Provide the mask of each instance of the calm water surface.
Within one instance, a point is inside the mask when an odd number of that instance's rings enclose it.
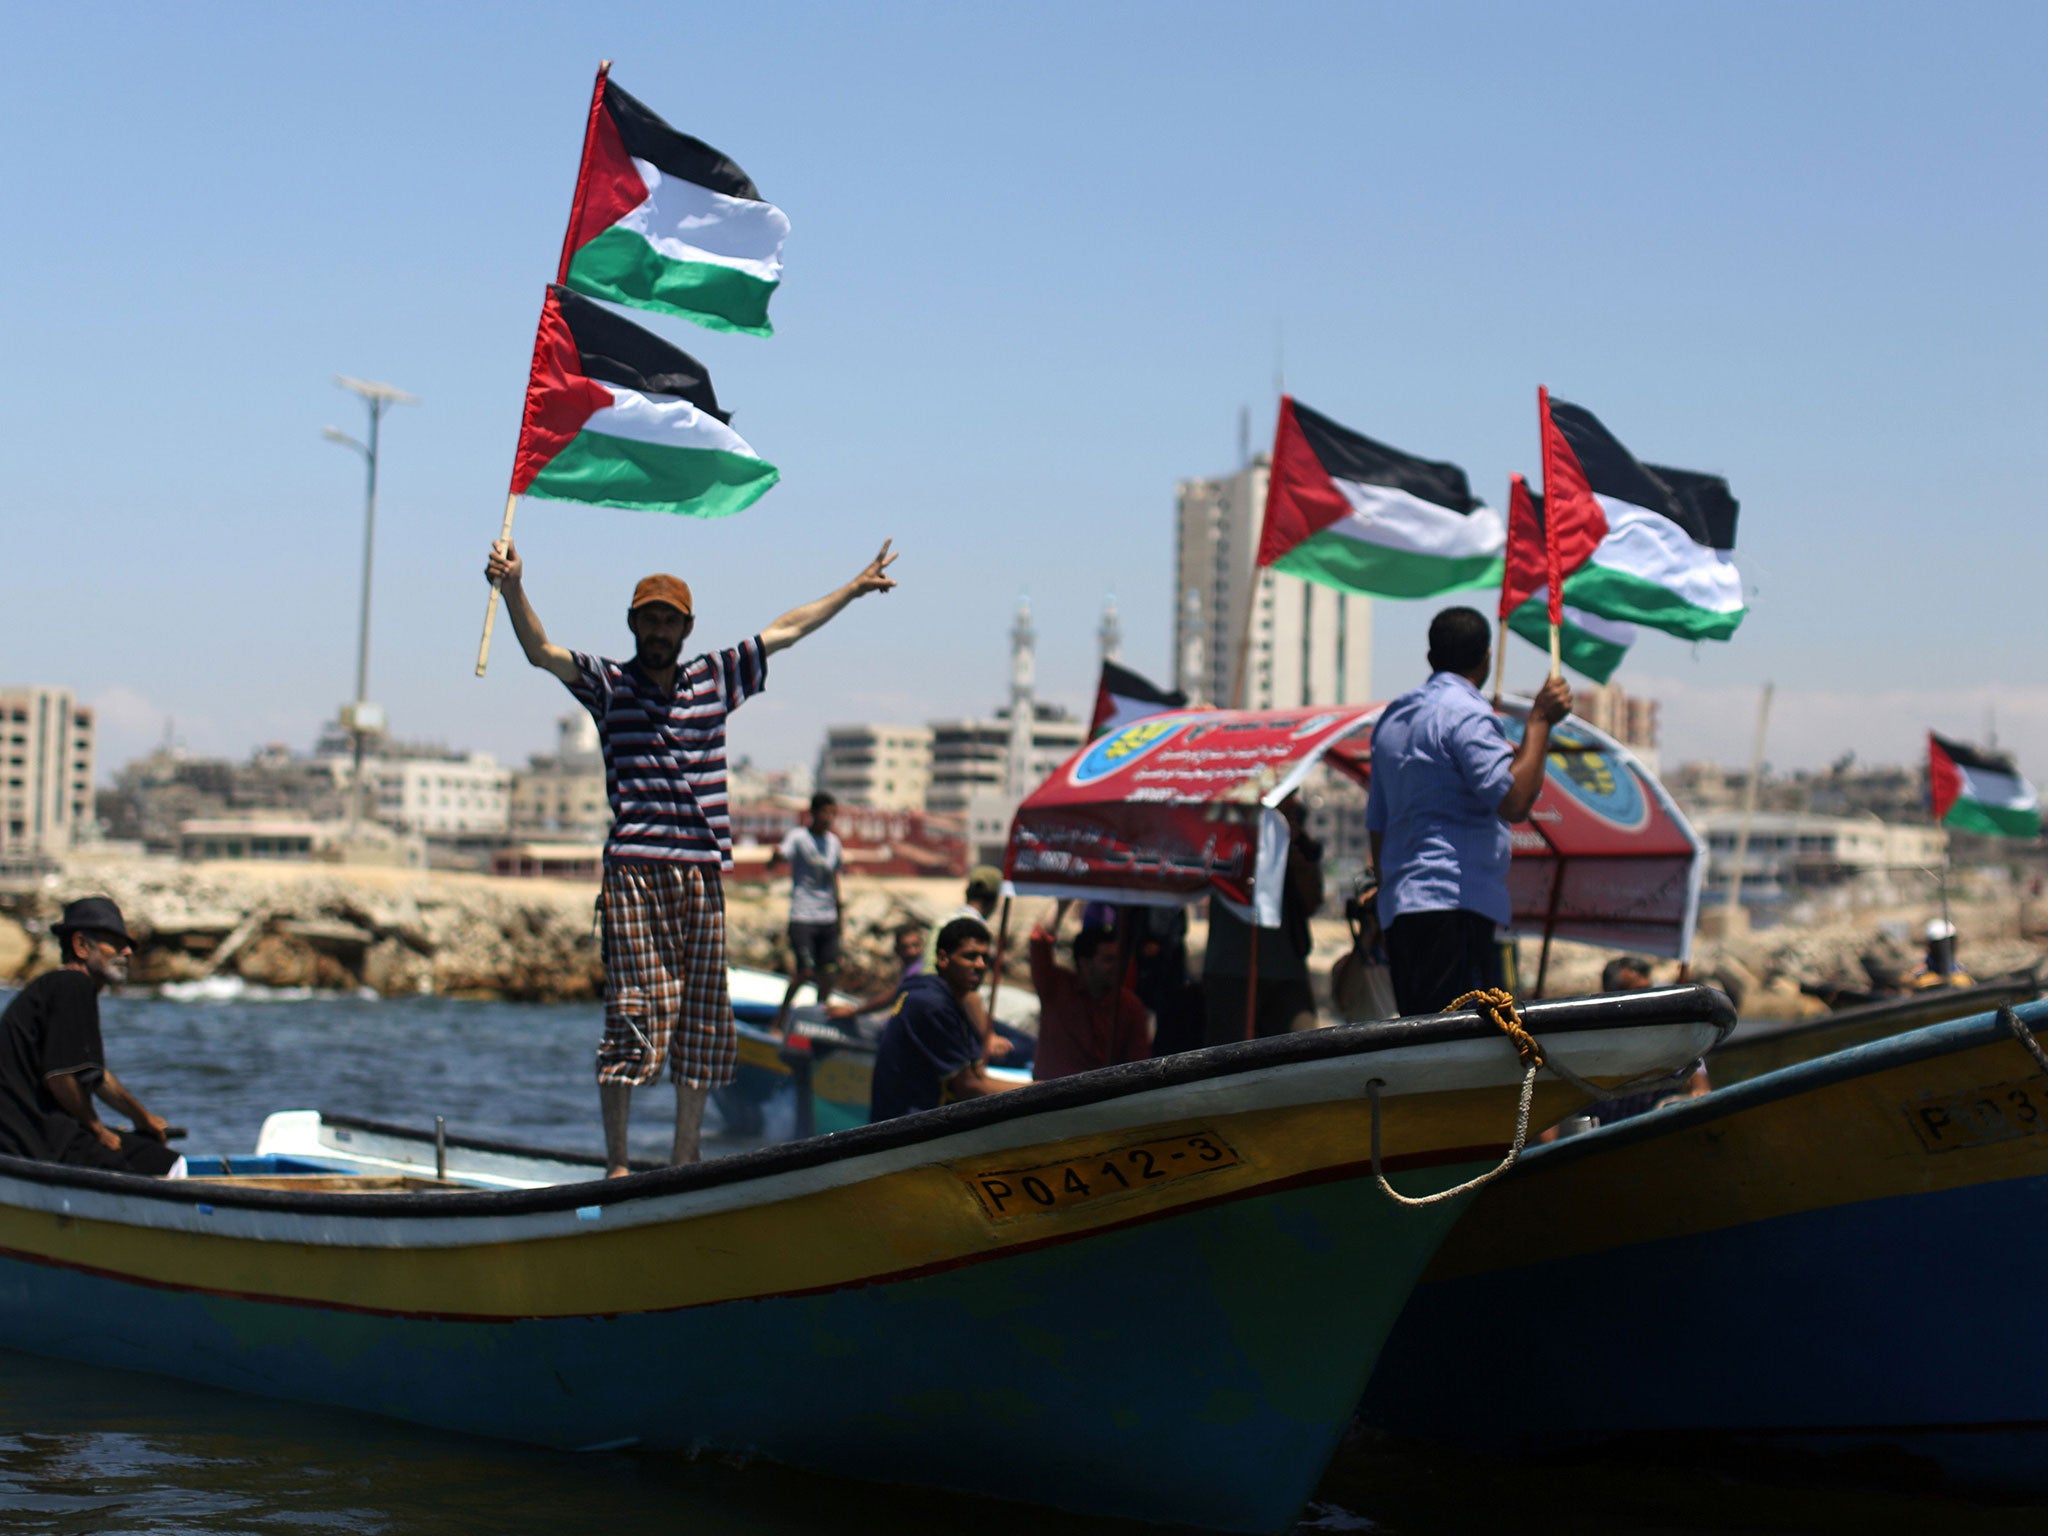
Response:
[[[632,1454],[565,1455],[448,1435],[363,1417],[0,1351],[0,1532],[311,1535],[315,1533],[691,1533],[695,1536],[773,1536],[846,1531],[908,1536],[969,1531],[976,1536],[1127,1536],[1159,1528],[1115,1525],[942,1495],[879,1488],[761,1465]],[[361,999],[187,1003],[116,996],[102,1010],[110,1065],[155,1111],[190,1128],[192,1152],[250,1151],[267,1112],[314,1107],[430,1128],[437,1113],[457,1132],[599,1152],[592,1059],[599,1019],[596,1008]],[[1360,1442],[1341,1454],[1301,1530],[1405,1533],[1698,1533],[1723,1531],[2048,1536],[2048,1508],[1995,1508],[1868,1490],[1801,1468],[1572,1464],[1531,1467]],[[673,1097],[665,1087],[646,1090],[635,1107],[635,1154],[664,1152]],[[1553,1384],[1532,1384],[1532,1406],[1493,1405],[1492,1412],[1536,1411]],[[747,1144],[713,1136],[711,1155]]]

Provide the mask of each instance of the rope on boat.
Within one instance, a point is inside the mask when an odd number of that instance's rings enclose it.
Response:
[[[1381,1163],[1381,1078],[1368,1080],[1367,1092],[1371,1107],[1371,1148],[1374,1176],[1384,1194],[1399,1204],[1416,1208],[1473,1192],[1511,1169],[1526,1145],[1536,1074],[1545,1068],[1567,1084],[1597,1101],[1609,1101],[1647,1091],[1651,1087],[1690,1075],[1696,1064],[1688,1063],[1673,1072],[1648,1075],[1610,1089],[1599,1086],[1545,1053],[1523,1022],[1512,994],[1502,987],[1470,991],[1454,1000],[1442,1012],[1455,1012],[1470,1005],[1489,1019],[1514,1045],[1525,1067],[1514,1137],[1507,1155],[1495,1168],[1453,1188],[1423,1197],[1407,1197],[1393,1188],[1384,1175]],[[2009,1022],[2047,1073],[2048,1056],[2013,1015]]]
[[[2048,1073],[2048,1056],[2027,1024],[2021,1020],[2010,1004],[2001,1004],[1997,1011],[1999,1019],[2007,1027],[2040,1067],[2044,1073]]]
[[[1374,1177],[1381,1191],[1397,1204],[1412,1208],[1425,1207],[1476,1191],[1512,1168],[1526,1145],[1537,1073],[1546,1065],[1545,1053],[1521,1021],[1513,996],[1504,989],[1495,988],[1468,992],[1442,1010],[1451,1013],[1472,1004],[1512,1041],[1524,1066],[1515,1133],[1508,1153],[1495,1168],[1451,1188],[1420,1197],[1407,1196],[1392,1187],[1383,1171],[1381,1149],[1381,1092],[1385,1080],[1372,1078],[1366,1084],[1371,1113],[1371,1158]]]

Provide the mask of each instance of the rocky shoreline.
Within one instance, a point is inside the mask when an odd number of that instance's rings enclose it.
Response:
[[[0,894],[0,983],[22,982],[59,963],[49,928],[67,901],[89,894],[108,894],[120,905],[137,942],[130,981],[146,986],[224,976],[263,986],[556,1002],[591,1000],[602,995],[602,973],[595,921],[596,883],[328,865],[233,862],[185,864],[165,859],[79,859],[32,888]],[[959,903],[958,881],[866,881],[850,889],[843,985],[857,990],[885,973],[890,929],[906,915],[932,920]],[[781,963],[787,898],[779,886],[728,885],[728,947],[731,964],[775,970]]]
[[[22,982],[59,962],[48,927],[68,900],[93,893],[113,896],[139,941],[130,977],[140,986],[231,976],[266,987],[564,1002],[596,1000],[602,993],[593,883],[330,865],[79,857],[32,887],[0,892],[0,984]],[[1923,905],[1837,914],[1817,923],[1698,940],[1694,971],[1724,970],[1743,990],[1746,1017],[1801,1017],[1822,1007],[1800,985],[1861,980],[1863,955],[1879,950],[1908,967],[1917,957],[1917,934],[1934,909]],[[962,896],[957,880],[850,880],[841,987],[859,992],[889,973],[889,933],[905,916],[931,922],[954,910]],[[2048,945],[2048,907],[2009,900],[1957,903],[1961,963],[1981,978],[2040,965]],[[732,964],[774,970],[782,967],[787,893],[779,881],[771,886],[728,884],[728,952]],[[1596,990],[1606,951],[1559,943],[1546,990],[1552,996]],[[1350,940],[1341,921],[1318,919],[1312,968],[1321,983]],[[1024,901],[1013,915],[1007,985],[1026,984],[1021,939],[1048,904]],[[1523,944],[1524,981],[1533,983],[1536,945]],[[1197,955],[1206,935],[1197,919],[1189,937]],[[1656,968],[1659,981],[1676,975],[1669,962]]]

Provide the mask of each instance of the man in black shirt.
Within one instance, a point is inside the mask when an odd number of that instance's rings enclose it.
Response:
[[[167,1121],[147,1111],[106,1067],[99,1022],[98,995],[105,987],[125,980],[132,943],[116,903],[101,896],[71,902],[52,931],[62,947],[64,965],[28,984],[0,1016],[0,1155],[156,1175],[171,1173],[182,1161],[166,1144]],[[132,1132],[118,1132],[103,1123],[94,1108],[95,1096],[132,1120]]]

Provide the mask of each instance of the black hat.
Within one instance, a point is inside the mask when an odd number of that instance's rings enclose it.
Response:
[[[81,898],[66,905],[60,920],[50,927],[61,943],[68,943],[68,935],[74,932],[87,931],[112,935],[132,944],[133,940],[126,927],[121,913],[115,902],[103,896]]]

